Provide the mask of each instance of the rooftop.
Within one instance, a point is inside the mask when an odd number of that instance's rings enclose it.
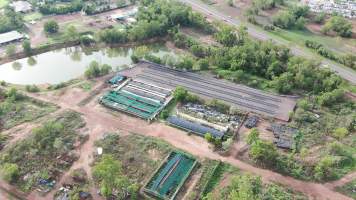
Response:
[[[0,34],[0,44],[1,44],[13,41],[24,38],[24,35],[20,33],[17,31],[11,31],[9,32],[5,32],[7,33]]]
[[[29,2],[25,1],[15,1],[10,4],[13,8],[14,8],[15,12],[27,12],[31,10],[32,10],[32,6]]]

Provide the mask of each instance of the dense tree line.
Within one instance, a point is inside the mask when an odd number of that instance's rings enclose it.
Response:
[[[187,26],[196,27],[201,29],[207,32],[213,32],[214,30],[213,26],[207,23],[203,16],[197,13],[192,12],[191,8],[181,3],[175,1],[165,0],[160,0],[156,1],[142,1],[139,10],[137,17],[137,23],[130,27],[125,31],[113,29],[106,30],[102,31],[99,35],[101,40],[107,43],[121,43],[129,41],[141,41],[155,37],[159,37],[166,36],[170,30],[178,26]]]
[[[356,69],[356,56],[352,54],[347,54],[343,56],[337,55],[333,52],[327,49],[321,44],[317,42],[308,40],[305,41],[305,46],[312,49],[316,50],[316,52],[320,55],[324,57],[335,61],[348,67]]]
[[[173,37],[174,42],[180,46],[190,49],[193,47],[197,49],[201,49],[198,56],[202,55],[202,59],[208,59],[210,67],[215,68],[218,76],[239,82],[243,82],[249,76],[253,76],[261,79],[267,81],[268,85],[281,93],[292,93],[298,91],[304,91],[316,94],[320,94],[324,92],[330,92],[338,88],[342,81],[340,77],[336,75],[329,70],[319,68],[318,63],[298,57],[292,56],[287,47],[274,45],[271,41],[255,41],[250,39],[245,36],[245,32],[243,28],[237,30],[223,27],[215,34],[218,41],[223,45],[222,47],[206,46],[196,47],[197,44],[192,39],[177,32]]]
[[[4,13],[0,15],[0,33],[2,33],[22,28],[24,25],[24,21],[22,15],[21,15],[17,13],[11,8],[10,7],[6,7],[3,12],[5,12]]]
[[[71,2],[66,5],[59,5],[61,6],[51,3],[45,3],[45,4],[40,6],[39,9],[39,11],[43,14],[49,15],[50,14],[64,14],[76,12],[80,11],[83,7],[83,2],[80,0],[76,0]]]

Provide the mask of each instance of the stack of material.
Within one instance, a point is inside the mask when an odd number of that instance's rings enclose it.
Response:
[[[246,119],[245,126],[247,128],[252,128],[256,127],[259,119],[257,116],[250,116]]]
[[[286,126],[287,125],[279,124],[272,124],[271,127],[273,133],[276,139],[275,142],[276,146],[280,148],[291,149],[292,149],[293,145],[293,137],[298,133],[298,129]]]

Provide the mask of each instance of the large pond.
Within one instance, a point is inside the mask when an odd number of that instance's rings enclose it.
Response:
[[[0,65],[0,80],[15,84],[56,84],[77,78],[83,75],[90,62],[95,61],[101,64],[108,64],[112,66],[114,70],[119,70],[129,66],[131,64],[131,55],[134,49],[130,48],[105,48],[98,50],[83,48],[78,46],[76,47],[64,48],[48,52],[31,57],[20,59],[6,64]],[[168,54],[174,54],[161,44],[150,45],[149,48],[153,55],[161,57]]]

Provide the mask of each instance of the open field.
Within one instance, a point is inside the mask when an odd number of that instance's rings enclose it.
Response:
[[[182,86],[192,92],[210,99],[216,99],[224,101],[242,110],[254,112],[271,117],[286,121],[289,119],[289,112],[293,110],[295,105],[295,100],[288,98],[268,93],[241,85],[230,83],[226,81],[217,79],[188,72],[184,72],[171,69],[158,65],[144,62],[140,62],[134,69],[121,72],[121,74],[141,80],[159,85],[163,87],[167,87],[174,88],[178,86]]]
[[[11,103],[6,101],[0,102],[3,112],[0,116],[1,116],[0,123],[0,131],[3,129],[9,129],[22,123],[32,121],[36,119],[44,116],[50,113],[55,111],[58,107],[53,104],[47,103],[25,96]]]

